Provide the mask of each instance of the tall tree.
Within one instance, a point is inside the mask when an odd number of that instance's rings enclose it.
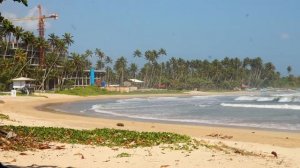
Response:
[[[9,44],[11,41],[11,37],[13,33],[15,30],[14,26],[9,20],[5,19],[2,22],[2,26],[1,33],[4,39],[4,40],[6,43],[5,49],[3,55],[3,59],[5,59],[5,57],[6,57],[9,45]]]
[[[290,75],[292,71],[292,67],[290,65],[287,67],[287,71],[289,75]]]
[[[124,83],[124,78],[126,70],[127,65],[127,61],[125,57],[121,56],[121,57],[117,59],[115,63],[114,68],[116,71],[119,77],[119,82],[122,86]]]
[[[17,48],[19,48],[19,41],[22,36],[23,36],[24,30],[22,27],[16,26],[15,28],[14,35],[16,40]]]
[[[74,42],[73,37],[70,33],[64,33],[63,36],[63,40],[67,46],[71,46]]]
[[[134,57],[140,58],[142,55],[141,51],[138,49],[136,49],[133,54]]]
[[[138,70],[138,68],[136,64],[135,63],[131,63],[129,69],[129,73],[131,78],[136,78],[136,74]]]

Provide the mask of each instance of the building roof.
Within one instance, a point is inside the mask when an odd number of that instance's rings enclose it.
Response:
[[[99,69],[101,70],[94,70],[95,73],[105,73],[107,72],[103,69]],[[90,70],[84,70],[84,72],[90,72]]]
[[[129,79],[129,81],[136,83],[143,83],[143,81],[136,79]]]
[[[24,77],[20,77],[18,78],[12,79],[12,81],[35,81],[35,79],[28,78]]]

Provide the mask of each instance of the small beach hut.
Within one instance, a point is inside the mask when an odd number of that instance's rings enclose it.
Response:
[[[138,86],[136,87],[142,86],[140,85],[144,83],[145,82],[137,79],[129,79],[129,81],[131,84],[131,86]]]
[[[139,84],[144,83],[143,81],[136,79],[129,79],[129,81],[133,82],[131,83],[135,83]]]
[[[13,89],[21,89],[29,85],[30,85],[31,80],[32,81],[35,81],[35,79],[28,78],[24,77],[20,77],[18,78],[12,79],[13,83]]]

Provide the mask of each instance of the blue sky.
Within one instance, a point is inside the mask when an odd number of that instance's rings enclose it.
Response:
[[[18,18],[35,15],[37,5],[42,4],[46,14],[59,13],[59,20],[48,20],[46,34],[54,32],[59,36],[68,31],[74,36],[75,44],[71,47],[71,51],[82,52],[88,49],[101,48],[105,53],[113,58],[124,56],[128,58],[129,62],[135,61],[132,57],[133,51],[138,48],[142,50],[165,48],[169,57],[181,57],[187,59],[218,59],[226,56],[243,58],[260,56],[266,61],[272,61],[282,74],[286,74],[286,67],[291,64],[294,74],[300,75],[300,0],[294,0],[181,0],[63,0],[29,0],[29,7],[25,7],[19,4],[6,1],[1,5],[0,10],[4,15]],[[28,29],[36,30],[36,23],[21,23]]]

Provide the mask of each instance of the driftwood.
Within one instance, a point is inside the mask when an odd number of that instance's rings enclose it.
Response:
[[[2,137],[6,137],[8,133],[9,132],[4,131],[0,129],[0,136]]]
[[[5,137],[7,139],[13,138],[17,136],[14,132],[11,131],[9,132],[4,131],[0,129],[0,135],[1,137]]]

